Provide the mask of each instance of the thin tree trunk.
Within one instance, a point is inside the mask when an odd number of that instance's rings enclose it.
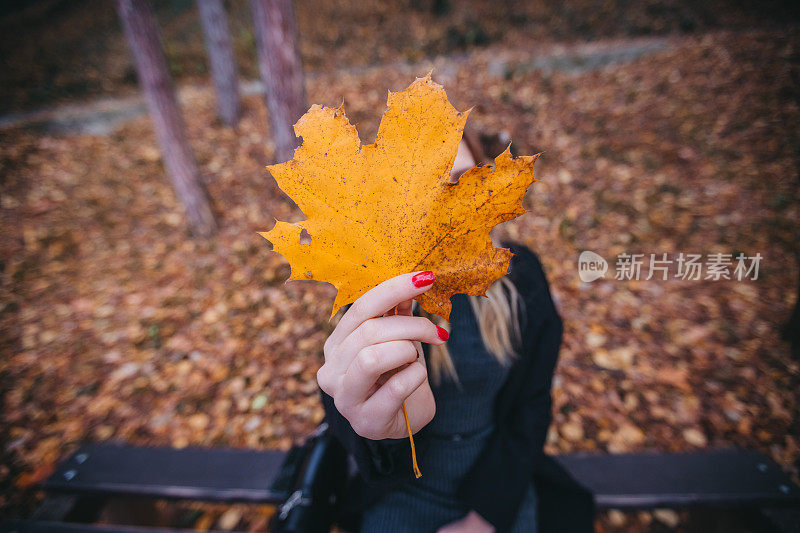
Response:
[[[210,68],[215,87],[218,116],[225,124],[231,127],[235,126],[240,116],[240,109],[238,75],[228,25],[227,19],[222,0],[197,0],[203,34],[210,63]]]
[[[302,65],[299,53],[296,23],[291,0],[251,0],[251,6],[254,22],[260,74],[265,87],[265,95],[275,147],[275,157],[279,162],[291,159],[294,149],[298,144],[298,140],[293,131],[293,126],[306,110],[306,97]]]
[[[177,104],[174,87],[169,74],[155,17],[148,0],[118,0],[118,8],[126,37],[133,54],[139,79],[162,151],[167,171],[178,197],[183,204],[193,232],[201,236],[208,236],[214,232],[216,225],[205,191],[199,179],[199,172],[185,133],[185,127]]]

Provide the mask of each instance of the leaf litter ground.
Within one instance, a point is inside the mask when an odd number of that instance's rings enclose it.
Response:
[[[546,152],[537,164],[538,183],[525,202],[531,213],[505,226],[506,235],[528,244],[541,255],[566,325],[565,342],[554,385],[554,420],[547,451],[656,449],[672,451],[730,445],[762,450],[797,475],[800,444],[799,368],[778,336],[797,295],[796,246],[798,240],[797,125],[798,34],[788,31],[727,32],[673,39],[667,50],[631,63],[583,73],[542,73],[526,69],[524,53],[502,48],[481,50],[441,76],[457,109],[477,103],[469,122],[482,132],[508,132],[521,153]],[[326,286],[299,282],[283,285],[289,268],[277,254],[268,254],[258,233],[268,216],[296,222],[302,218],[264,174],[267,122],[258,99],[247,100],[247,115],[237,133],[215,124],[210,91],[189,90],[189,134],[223,226],[219,237],[205,243],[189,240],[180,210],[162,172],[155,140],[146,119],[136,120],[109,137],[56,137],[20,131],[2,132],[0,164],[5,181],[2,196],[2,361],[3,505],[13,514],[33,506],[31,486],[83,440],[120,440],[140,444],[284,448],[310,431],[322,418],[314,380],[334,292]],[[575,265],[578,253],[587,248],[609,259],[620,253],[759,252],[765,257],[758,282],[610,281],[580,284]],[[336,107],[343,100],[364,141],[374,138],[387,87],[397,91],[408,84],[408,72],[377,67],[342,75],[319,75],[309,83],[309,100]],[[628,531],[674,520],[669,513],[609,514],[601,522],[604,528]],[[480,76],[499,56],[508,68],[499,76]]]

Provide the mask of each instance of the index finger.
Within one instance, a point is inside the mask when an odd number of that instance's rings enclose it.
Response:
[[[428,290],[436,279],[432,271],[419,271],[400,275],[385,281],[368,291],[354,302],[343,316],[329,339],[333,346],[340,344],[349,334],[365,321],[382,315],[401,303],[412,299]]]

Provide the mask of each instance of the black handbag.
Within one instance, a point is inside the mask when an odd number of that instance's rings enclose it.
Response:
[[[292,447],[285,460],[280,473],[272,487],[275,490],[285,491],[289,496],[277,510],[272,520],[270,530],[277,533],[328,533],[333,525],[336,510],[347,480],[347,459],[345,450],[339,442],[327,432],[327,424],[323,423],[302,445]]]

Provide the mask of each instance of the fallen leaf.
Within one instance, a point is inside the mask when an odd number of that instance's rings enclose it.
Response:
[[[251,405],[251,409],[257,411],[262,409],[266,406],[268,398],[264,395],[259,395],[254,397]]]
[[[635,353],[635,349],[629,345],[611,350],[610,351],[603,348],[598,348],[593,354],[593,359],[596,364],[601,367],[614,370],[626,370],[632,365]]]
[[[584,431],[582,425],[577,422],[571,421],[562,425],[560,429],[563,436],[568,440],[574,442],[579,442],[583,440],[584,436]]]
[[[612,508],[607,514],[610,523],[616,527],[620,527],[624,526],[626,522],[626,518],[625,514],[618,510]]]
[[[308,219],[297,224],[279,221],[271,231],[260,233],[292,264],[290,279],[326,281],[338,288],[333,313],[384,280],[409,271],[434,270],[438,282],[417,300],[426,311],[449,318],[451,295],[458,293],[483,295],[492,282],[506,274],[512,252],[493,246],[488,234],[495,225],[526,213],[521,200],[534,179],[533,166],[537,156],[512,157],[509,148],[496,158],[493,166],[474,167],[463,174],[455,184],[449,178],[468,113],[456,110],[448,100],[443,88],[427,76],[416,80],[405,90],[389,94],[387,109],[382,118],[375,144],[362,146],[356,129],[346,118],[343,106],[336,109],[314,105],[295,125],[295,133],[304,139],[291,161],[267,167],[283,191],[296,202]]]
[[[689,373],[686,368],[666,367],[667,368],[660,369],[657,374],[657,381],[661,383],[673,386],[686,392],[691,391],[691,386],[689,383]]]
[[[669,509],[657,509],[653,511],[653,515],[658,521],[662,523],[668,527],[673,529],[677,527],[680,522],[680,518],[677,512],[673,510]]]
[[[198,519],[194,525],[194,530],[199,531],[208,531],[214,523],[215,518],[213,514],[207,512],[202,514]]]
[[[241,510],[236,508],[231,508],[224,512],[220,517],[216,525],[222,530],[233,530],[241,520],[242,516]]]
[[[55,464],[42,464],[32,472],[25,472],[18,477],[16,483],[17,487],[21,488],[25,488],[39,484],[52,474],[55,468]]]
[[[705,447],[707,444],[707,439],[703,432],[695,428],[689,428],[682,432],[684,439],[690,444],[694,446],[701,447]]]
[[[630,451],[645,442],[646,438],[645,433],[639,428],[631,423],[625,422],[613,435],[609,443],[608,448],[609,452],[614,453],[621,453]]]

